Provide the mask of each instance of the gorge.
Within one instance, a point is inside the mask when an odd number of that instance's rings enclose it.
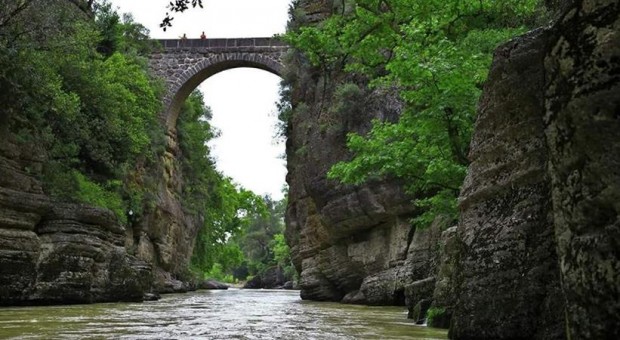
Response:
[[[41,178],[49,158],[43,142],[24,142],[11,121],[20,113],[8,112],[0,127],[0,305],[87,303],[113,301],[142,301],[144,294],[195,290],[195,282],[187,270],[203,218],[183,207],[184,176],[175,122],[181,105],[197,85],[212,74],[234,67],[257,67],[280,75],[288,86],[291,110],[286,122],[289,191],[285,235],[299,279],[302,299],[356,304],[409,306],[409,318],[422,322],[430,312],[435,314],[428,325],[450,329],[450,339],[611,339],[620,337],[619,262],[620,212],[620,4],[613,0],[548,1],[553,22],[515,37],[497,47],[477,105],[477,115],[467,153],[467,171],[458,195],[458,220],[439,213],[423,227],[411,222],[423,214],[425,207],[415,203],[404,177],[379,175],[359,184],[345,184],[327,175],[335,164],[355,157],[347,145],[349,133],[372,134],[374,121],[397,122],[408,106],[397,86],[373,83],[366,77],[326,63],[314,65],[305,51],[273,38],[167,41],[149,55],[150,71],[165,79],[159,120],[162,146],[154,161],[140,160],[130,182],[141,184],[154,175],[152,206],[124,223],[108,210],[79,203],[67,203],[46,193]],[[351,10],[349,1],[301,0],[294,2],[289,30],[319,25],[333,15]],[[379,13],[388,12],[389,2],[378,1]],[[12,111],[21,107],[7,100]]]

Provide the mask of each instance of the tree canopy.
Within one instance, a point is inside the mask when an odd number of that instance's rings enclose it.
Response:
[[[414,203],[426,212],[414,220],[421,226],[428,224],[438,213],[456,218],[456,199],[468,165],[468,147],[475,115],[476,104],[486,77],[493,51],[497,45],[524,31],[538,21],[544,11],[540,1],[486,0],[445,1],[429,0],[416,1],[402,0],[357,0],[340,2],[331,16],[315,25],[297,27],[286,34],[285,39],[302,52],[312,65],[323,72],[343,72],[364,76],[372,88],[397,88],[401,100],[405,105],[399,120],[394,122],[376,120],[369,133],[363,135],[352,133],[348,135],[348,146],[355,156],[349,161],[341,162],[332,167],[328,177],[350,184],[360,184],[368,180],[393,176],[404,179],[408,190],[416,198]]]
[[[160,145],[162,133],[157,121],[157,115],[160,109],[159,96],[161,85],[147,73],[146,59],[137,52],[148,48],[148,31],[129,16],[122,18],[105,3],[92,9],[93,17],[83,15],[83,10],[75,10],[78,4],[89,5],[93,2],[31,0],[13,2],[0,10],[0,99],[5,107],[2,123],[6,130],[14,132],[18,143],[25,148],[29,145],[42,151],[46,159],[42,171],[33,175],[41,177],[45,190],[48,194],[68,200],[85,202],[109,208],[115,212],[121,221],[126,221],[128,210],[138,207],[142,202],[131,202],[142,196],[142,191],[123,184],[123,180],[132,172],[137,159],[152,159]]]

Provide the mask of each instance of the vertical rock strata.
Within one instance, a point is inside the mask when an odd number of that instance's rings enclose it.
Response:
[[[182,292],[194,289],[188,273],[188,268],[194,245],[201,223],[197,217],[185,212],[180,199],[182,188],[181,153],[176,138],[176,129],[166,133],[166,149],[161,159],[161,166],[157,169],[162,172],[154,175],[161,176],[157,186],[155,206],[147,212],[143,218],[134,225],[127,240],[128,248],[135,249],[135,256],[153,266],[154,284],[155,290],[161,293]]]
[[[620,3],[609,0],[575,2],[554,28],[553,37],[545,59],[545,68],[547,73],[545,125],[550,154],[549,172],[551,176],[556,238],[564,293],[566,297],[568,329],[572,339],[620,339],[620,42]]]
[[[384,94],[379,101],[370,90],[358,100],[365,109],[348,116],[333,116],[334,88],[350,80],[335,71],[328,74],[314,71],[299,58],[294,60],[296,81],[293,87],[293,105],[306,105],[290,120],[288,148],[290,195],[287,238],[292,246],[294,261],[301,274],[302,297],[311,299],[383,304],[401,303],[404,295],[413,315],[420,316],[429,291],[434,286],[433,306],[446,308],[441,324],[451,315],[451,337],[457,339],[614,339],[620,337],[619,269],[620,229],[620,140],[619,135],[620,65],[619,1],[606,0],[592,1],[554,1],[558,19],[553,26],[528,33],[498,48],[480,104],[470,155],[471,165],[460,196],[461,219],[457,228],[443,232],[440,260],[434,251],[422,252],[424,260],[417,262],[411,251],[437,244],[438,236],[424,237],[420,231],[408,232],[406,218],[414,213],[396,182],[375,183],[362,187],[341,187],[325,179],[325,173],[333,163],[348,157],[343,138],[347,131],[367,132],[369,119],[391,117],[391,100]],[[296,14],[311,23],[329,15],[331,3],[316,1],[299,1]],[[312,8],[312,16],[300,15]]]
[[[454,313],[453,336],[458,339],[493,338],[552,339],[562,337],[563,300],[559,287],[559,278],[553,228],[553,216],[549,178],[546,172],[547,151],[543,123],[543,93],[544,75],[542,63],[547,35],[546,31],[538,30],[513,40],[497,49],[484,92],[480,100],[478,117],[472,139],[470,156],[471,164],[461,192],[460,205],[461,215],[457,233],[464,247],[460,256],[458,301]]]
[[[295,112],[289,121],[287,147],[289,198],[286,235],[295,265],[300,273],[301,296],[305,299],[337,301],[380,305],[405,304],[405,289],[408,284],[433,276],[434,266],[429,264],[436,259],[440,222],[431,230],[414,231],[409,220],[415,214],[410,197],[404,194],[401,183],[396,180],[380,181],[361,186],[343,186],[325,177],[332,164],[350,158],[346,145],[346,133],[351,132],[363,133],[369,130],[371,119],[394,119],[400,114],[401,104],[394,89],[367,89],[365,80],[348,77],[341,71],[326,72],[312,67],[299,55],[290,55],[284,78],[292,83],[292,100]],[[294,10],[294,21],[298,24],[311,24],[321,20],[333,12],[332,1],[299,1]],[[346,99],[335,95],[339,86],[346,86],[349,90]]]
[[[462,247],[454,257],[459,257],[456,276],[440,272],[438,281],[452,277],[457,299],[450,335],[456,339],[500,338],[519,339],[615,339],[620,337],[619,264],[620,226],[619,217],[620,205],[620,119],[620,26],[618,1],[583,1],[566,2],[563,14],[551,28],[531,32],[498,48],[480,104],[470,155],[472,162],[462,190],[460,206],[462,212],[457,234]],[[443,290],[436,287],[436,302]]]

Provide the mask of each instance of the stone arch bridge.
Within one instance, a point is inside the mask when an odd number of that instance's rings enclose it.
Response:
[[[150,57],[150,67],[153,72],[166,80],[166,92],[164,98],[164,108],[161,118],[169,131],[174,129],[182,104],[189,95],[199,84],[212,75],[232,68],[247,67],[261,69],[281,76],[283,68],[282,59],[289,47],[283,42],[276,38],[227,38],[223,39],[179,39],[157,40],[162,47],[153,52]]]

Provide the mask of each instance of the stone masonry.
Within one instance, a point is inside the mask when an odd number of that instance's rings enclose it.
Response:
[[[167,130],[172,130],[175,126],[181,105],[193,90],[208,77],[225,70],[240,67],[248,67],[261,69],[281,76],[283,68],[282,58],[289,47],[281,40],[274,38],[232,38],[230,39],[185,39],[159,40],[161,47],[152,54],[150,60],[150,65],[155,74],[166,80],[167,88],[164,100],[164,107],[162,119],[166,124]]]

